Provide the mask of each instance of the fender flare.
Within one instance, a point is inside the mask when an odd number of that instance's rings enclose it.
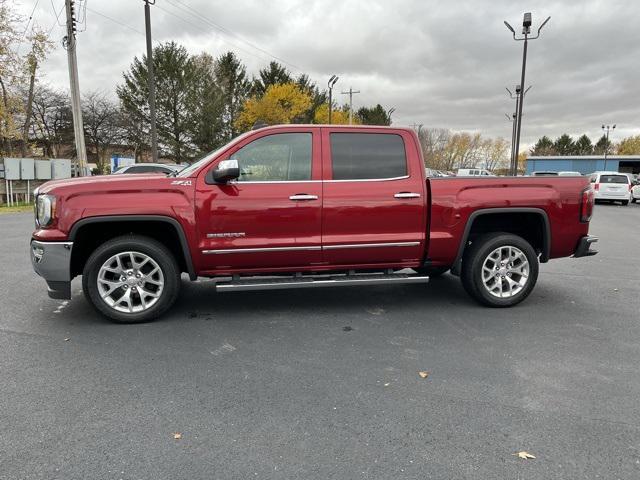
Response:
[[[451,269],[452,273],[458,275],[460,272],[463,254],[467,244],[469,235],[474,222],[479,217],[485,215],[505,213],[532,213],[541,217],[543,222],[543,226],[542,249],[540,257],[540,263],[547,263],[550,257],[551,231],[549,219],[546,211],[540,208],[508,208],[489,208],[477,210],[471,213],[467,220],[463,234],[458,248],[458,252]]]
[[[189,277],[192,281],[197,279],[197,277],[190,252],[189,246],[182,225],[174,218],[162,215],[116,215],[112,216],[96,216],[83,218],[74,223],[69,233],[69,241],[74,242],[78,231],[85,225],[96,223],[121,222],[143,222],[148,221],[163,222],[172,226],[175,230],[178,236]]]

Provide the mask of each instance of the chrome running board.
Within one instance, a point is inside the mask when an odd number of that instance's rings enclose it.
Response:
[[[301,275],[282,277],[237,277],[216,284],[216,292],[270,290],[282,289],[305,288],[338,287],[347,286],[370,285],[403,284],[425,283],[429,282],[429,277],[415,274],[387,273],[371,274],[347,273],[349,274]]]

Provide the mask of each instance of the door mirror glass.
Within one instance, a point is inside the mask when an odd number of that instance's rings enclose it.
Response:
[[[207,176],[207,183],[227,183],[238,178],[240,175],[240,171],[238,161],[234,159],[220,161],[214,169],[210,170]]]

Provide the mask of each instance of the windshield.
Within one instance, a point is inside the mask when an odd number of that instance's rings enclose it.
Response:
[[[175,176],[178,177],[187,177],[191,176],[194,172],[207,163],[230,145],[228,143],[223,146],[217,149],[207,153],[201,157],[193,163],[177,173]],[[253,133],[250,131],[239,136],[232,140],[234,143],[238,141],[251,133]]]
[[[193,163],[175,174],[176,177],[189,177],[195,171],[203,165],[207,163],[211,158],[215,156],[226,147],[226,145],[215,150],[208,152]]]

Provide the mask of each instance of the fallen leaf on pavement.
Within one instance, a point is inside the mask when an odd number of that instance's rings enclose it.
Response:
[[[173,438],[176,439],[180,439],[182,438],[182,434],[180,433],[173,433]]]
[[[424,379],[428,377],[430,373],[431,372],[425,371],[419,371],[418,373],[420,377]]]
[[[515,453],[514,453],[511,455],[517,456],[522,459],[535,459],[537,458],[533,455],[525,451],[520,451]]]

